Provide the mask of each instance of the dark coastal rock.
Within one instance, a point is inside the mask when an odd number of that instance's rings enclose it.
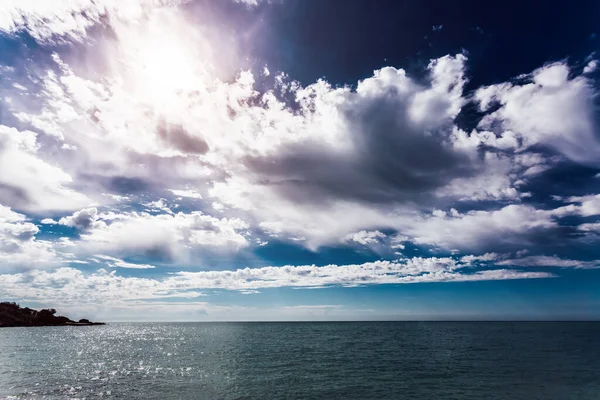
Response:
[[[17,327],[40,326],[77,326],[104,325],[104,323],[91,322],[87,319],[82,319],[77,322],[63,316],[56,316],[56,309],[50,309],[34,310],[26,307],[22,309],[17,303],[7,302],[0,302],[0,327]]]

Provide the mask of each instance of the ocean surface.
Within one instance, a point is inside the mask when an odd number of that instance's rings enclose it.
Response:
[[[0,328],[0,398],[37,399],[96,399],[100,398],[131,399],[481,399],[600,399],[600,323],[414,322],[359,322],[355,323],[144,323],[81,327]]]

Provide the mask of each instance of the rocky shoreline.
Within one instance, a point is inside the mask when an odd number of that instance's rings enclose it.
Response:
[[[24,327],[47,326],[84,326],[105,325],[105,323],[99,322],[93,322],[87,319],[82,319],[75,321],[63,316],[56,316],[56,309],[48,309],[36,310],[26,307],[22,308],[17,303],[7,302],[0,302],[0,327]]]

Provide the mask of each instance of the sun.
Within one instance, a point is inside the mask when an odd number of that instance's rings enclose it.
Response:
[[[142,100],[166,108],[187,91],[203,89],[213,78],[211,73],[212,63],[212,51],[209,43],[179,15],[165,10],[152,15],[141,25],[127,26],[119,33],[124,61],[123,64],[126,68],[125,80],[129,91]]]
[[[138,55],[138,64],[139,74],[135,78],[140,87],[152,97],[167,98],[189,87],[191,82],[195,81],[199,76],[196,63],[200,60],[195,59],[191,53],[190,49],[186,49],[175,37],[161,37],[159,38],[148,38],[147,42],[140,48]]]

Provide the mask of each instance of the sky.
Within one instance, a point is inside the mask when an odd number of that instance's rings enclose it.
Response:
[[[540,2],[409,1],[201,0],[74,0],[68,1],[0,0],[0,299],[34,307],[51,307],[66,315],[108,321],[393,320],[600,319],[600,130],[599,91],[600,2],[584,1],[577,8]]]

